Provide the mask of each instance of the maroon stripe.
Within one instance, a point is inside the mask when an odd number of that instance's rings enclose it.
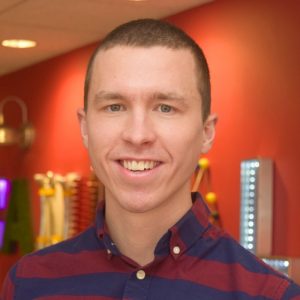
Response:
[[[170,241],[171,254],[173,254],[172,250],[175,246],[179,246],[182,252],[186,250],[186,246],[184,242],[183,242],[181,238],[178,230],[180,229],[175,226],[174,225],[171,229],[172,235]],[[177,257],[176,254],[175,257]]]
[[[34,277],[45,278],[55,278],[100,272],[128,272],[128,266],[117,257],[113,257],[109,259],[105,251],[101,251],[83,251],[76,254],[70,253],[57,252],[41,256],[39,255],[28,256],[21,260],[20,266],[17,270],[17,276],[30,278]]]
[[[230,238],[230,236],[220,229],[216,227],[212,226],[208,229],[208,230],[204,232],[203,237],[204,238],[210,238],[214,240],[216,240],[222,237],[229,238]]]
[[[115,300],[119,298],[116,298],[101,296],[76,296],[60,295],[57,295],[53,296],[46,296],[35,298],[37,300],[84,300]]]
[[[203,203],[199,203],[199,201],[195,203],[192,208],[192,212],[196,217],[198,221],[201,225],[201,226],[206,227],[208,226],[208,218],[209,214],[206,207]]]
[[[196,283],[202,285],[228,292],[233,291],[237,291],[244,292],[252,296],[262,296],[274,299],[281,296],[289,284],[288,281],[271,274],[264,274],[251,272],[247,270],[241,265],[236,263],[232,264],[228,264],[214,261],[202,260],[191,257],[184,257],[184,261],[180,261],[180,267],[176,269],[177,263],[175,263],[173,259],[167,259],[160,270],[157,276],[175,280],[177,279],[191,281]]]
[[[3,283],[2,292],[1,290],[0,299],[6,300],[5,299],[9,300],[14,298],[14,286],[11,280],[8,275],[7,275]]]

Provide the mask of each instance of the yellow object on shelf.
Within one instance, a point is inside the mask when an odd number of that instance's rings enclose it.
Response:
[[[193,185],[192,190],[194,192],[198,191],[202,178],[206,170],[208,169],[209,165],[209,160],[206,158],[201,158],[200,160],[199,158],[198,164],[199,168],[198,173],[195,180]]]
[[[214,192],[210,192],[205,195],[205,199],[208,203],[212,204],[216,203],[217,197],[215,193]]]
[[[200,160],[199,158],[198,164],[201,169],[207,169],[209,166],[209,160],[206,158],[201,158]]]
[[[45,197],[54,196],[55,190],[52,188],[40,188],[39,191],[39,195]]]

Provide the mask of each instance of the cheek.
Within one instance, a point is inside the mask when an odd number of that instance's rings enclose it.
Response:
[[[177,152],[185,156],[185,155],[193,153],[200,154],[202,145],[203,138],[202,133],[202,127],[197,124],[193,127],[191,126],[187,126],[188,123],[176,128],[172,127],[169,134],[164,138],[168,140],[168,144]]]
[[[92,121],[90,123],[94,125],[88,127],[88,150],[92,159],[95,160],[100,159],[104,154],[107,150],[106,150],[110,142],[110,131],[100,124],[95,122],[93,124]]]
[[[97,177],[103,184],[107,184],[107,178],[109,178],[108,174],[109,170],[107,166],[106,161],[107,153],[109,153],[109,149],[107,143],[107,137],[104,132],[101,131],[103,130],[94,130],[96,129],[89,131],[89,135],[88,150],[91,166],[93,167],[94,172]]]
[[[193,173],[198,161],[199,157],[201,153],[202,140],[202,136],[198,129],[193,128],[189,128],[189,131],[183,128],[179,129],[177,130],[173,130],[173,134],[167,137],[169,138],[165,138],[166,146],[169,152],[174,164],[173,165],[176,170],[176,174],[183,178],[189,178]]]
[[[88,121],[87,132],[88,130],[89,142],[94,145],[98,145],[105,144],[106,141],[109,141],[109,137],[112,136],[115,126],[113,126],[113,122],[110,122],[100,116],[99,117],[97,113],[91,113],[91,115]]]

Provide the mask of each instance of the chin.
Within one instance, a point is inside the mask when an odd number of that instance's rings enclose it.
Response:
[[[151,195],[142,193],[134,194],[136,193],[132,193],[129,195],[119,196],[117,201],[118,201],[120,206],[125,210],[132,213],[144,213],[153,209],[159,206],[158,199],[157,197]]]

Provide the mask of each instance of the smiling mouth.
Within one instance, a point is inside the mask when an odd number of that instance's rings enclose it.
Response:
[[[161,163],[158,161],[145,161],[127,160],[119,160],[120,163],[124,168],[133,172],[138,172],[151,170],[158,166]]]

